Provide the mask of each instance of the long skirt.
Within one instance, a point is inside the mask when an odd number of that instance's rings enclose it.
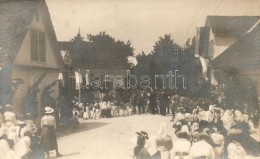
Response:
[[[43,126],[42,130],[40,143],[41,145],[44,150],[45,151],[49,151],[53,150],[57,148],[57,140],[54,128],[53,126]]]

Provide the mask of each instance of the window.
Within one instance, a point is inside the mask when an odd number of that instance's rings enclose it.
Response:
[[[41,62],[45,63],[46,61],[46,47],[45,34],[44,32],[33,29],[31,29],[31,60],[34,62]]]

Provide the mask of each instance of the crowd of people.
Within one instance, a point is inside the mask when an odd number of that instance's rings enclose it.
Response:
[[[232,159],[246,158],[248,155],[253,156],[259,156],[259,139],[260,133],[256,126],[254,118],[257,115],[247,110],[227,109],[220,100],[213,101],[203,98],[194,98],[168,93],[164,91],[159,92],[135,90],[130,93],[126,92],[122,93],[115,93],[111,92],[104,95],[103,99],[96,99],[90,102],[78,103],[74,99],[71,111],[72,116],[70,120],[73,128],[77,128],[79,124],[78,118],[89,119],[95,120],[101,118],[122,117],[134,114],[140,114],[144,113],[157,114],[164,116],[168,114],[172,115],[172,122],[173,132],[168,132],[168,125],[166,123],[162,123],[158,132],[158,136],[152,142],[147,132],[143,131],[137,133],[137,145],[134,149],[134,158],[139,159],[223,159],[227,158]],[[36,121],[30,114],[15,114],[12,110],[12,106],[9,104],[4,106],[0,106],[0,156],[4,156],[5,159],[38,159],[50,158],[49,151],[55,150],[57,157],[61,156],[58,149],[58,145],[55,130],[57,126],[62,120],[61,112],[50,107],[44,107],[44,114],[37,129],[36,125]]]
[[[91,98],[92,100],[83,101],[79,103],[77,98],[72,101],[72,123],[78,126],[78,118],[89,119],[93,119],[95,120],[101,118],[121,117],[128,116],[135,114],[149,113],[154,114],[158,113],[164,115],[171,113],[169,105],[170,101],[170,96],[163,92],[159,94],[155,93],[151,94],[150,92],[144,91],[137,91],[132,91],[131,93],[127,92],[109,92],[105,94],[103,98]],[[61,115],[61,122],[65,121],[66,115]],[[94,96],[93,94],[88,96]]]
[[[165,122],[161,124],[157,137],[152,141],[149,137],[148,133],[144,131],[138,132],[137,143],[136,147],[134,149],[134,158],[137,159],[244,159],[250,156],[259,157],[260,153],[259,137],[260,135],[259,129],[256,128],[249,115],[238,110],[234,110],[224,109],[215,105],[210,105],[206,108],[202,108],[198,106],[193,109],[187,110],[181,106],[177,107],[173,114],[173,132],[168,132],[168,126]],[[173,101],[177,99],[174,96]]]
[[[0,158],[7,159],[45,159],[45,155],[49,159],[50,157],[49,151],[56,150],[56,156],[58,157],[63,156],[58,152],[58,147],[57,140],[55,132],[56,126],[56,120],[54,114],[54,109],[50,107],[45,107],[44,111],[44,115],[41,120],[40,128],[37,128],[35,124],[35,120],[33,119],[31,114],[29,113],[25,115],[21,114],[15,114],[12,109],[12,105],[8,104],[4,106],[0,106],[0,126],[1,124],[0,131]]]
[[[138,132],[137,145],[134,150],[134,157],[138,159],[184,159],[188,158],[195,159],[242,159],[248,156],[259,156],[260,131],[256,128],[257,120],[257,111],[254,112],[247,107],[241,106],[239,110],[234,107],[230,110],[221,99],[211,100],[207,98],[200,98],[188,97],[183,95],[173,94],[163,91],[158,92],[136,90],[129,93],[120,93],[118,94],[108,93],[100,100],[95,100],[91,103],[85,103],[76,104],[72,113],[87,119],[92,119],[107,118],[145,113],[166,115],[171,113],[174,131],[169,134],[166,123],[162,124],[157,137],[154,143],[156,151],[151,152],[147,146],[151,144],[148,134],[144,131]]]

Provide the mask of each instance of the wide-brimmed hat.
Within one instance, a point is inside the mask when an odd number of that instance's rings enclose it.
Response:
[[[144,131],[139,131],[141,132],[137,132],[135,133],[146,138],[147,139],[149,139],[148,133]]]
[[[209,109],[207,110],[211,111],[215,110],[215,105],[209,105]]]
[[[17,124],[20,125],[25,125],[25,121],[23,120],[17,120]]]
[[[46,107],[44,108],[45,114],[50,114],[54,112],[54,109],[50,107]]]
[[[204,133],[198,133],[196,136],[197,140],[207,140],[205,141],[210,142],[211,138],[208,134]]]
[[[179,138],[184,138],[188,140],[189,141],[192,139],[191,134],[190,134],[188,125],[184,125],[182,126],[180,131],[176,132],[176,136]]]
[[[184,113],[186,111],[184,107],[179,107],[176,109],[180,112]]]
[[[177,137],[180,138],[184,138],[188,140],[189,141],[193,138],[191,136],[188,132],[184,131],[178,131],[176,134]]]

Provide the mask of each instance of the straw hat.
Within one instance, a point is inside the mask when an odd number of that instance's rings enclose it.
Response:
[[[25,123],[25,121],[23,120],[17,120],[17,124],[20,125],[24,125]]]
[[[54,109],[50,107],[46,107],[44,108],[45,114],[50,114],[54,112]]]
[[[207,140],[205,141],[209,142],[211,138],[208,134],[204,133],[198,133],[196,136],[197,139],[200,140]]]
[[[189,142],[192,138],[190,134],[188,125],[184,125],[180,128],[182,129],[176,133],[176,136],[179,138],[183,138],[181,137],[179,136],[186,136],[184,138],[186,138]]]
[[[141,132],[136,132],[136,134],[139,134],[137,135],[142,136],[146,138],[147,139],[149,139],[148,133],[144,131],[139,131]]]
[[[191,134],[185,131],[178,131],[176,134],[177,137],[180,138],[184,138],[188,140],[189,142],[192,138],[191,135],[189,135]]]

